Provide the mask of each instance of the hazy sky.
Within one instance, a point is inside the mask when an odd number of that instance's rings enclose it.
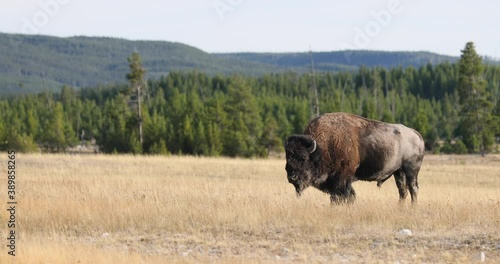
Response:
[[[161,40],[181,42],[209,52],[264,51],[276,52],[297,51],[328,51],[346,49],[397,50],[413,51],[422,50],[458,56],[467,41],[474,41],[479,54],[500,58],[500,1],[430,0],[365,0],[341,1],[329,0],[289,1],[279,0],[272,1],[256,0],[141,0],[101,1],[91,0],[0,0],[0,32],[15,33],[36,33],[44,35],[67,36],[83,35],[90,36],[109,36],[137,40]]]

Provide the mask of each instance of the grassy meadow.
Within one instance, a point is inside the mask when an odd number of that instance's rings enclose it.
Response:
[[[143,156],[18,154],[16,160],[17,216],[17,253],[15,257],[9,256],[5,246],[0,247],[0,263],[270,263],[280,262],[377,263],[471,263],[484,251],[486,263],[500,263],[500,155],[491,155],[484,158],[476,156],[426,156],[419,178],[420,188],[418,207],[412,208],[408,197],[405,205],[399,205],[397,188],[392,178],[377,189],[376,183],[356,182],[357,201],[352,205],[332,206],[327,195],[313,188],[308,188],[300,198],[296,198],[294,187],[287,182],[284,159],[236,159],[220,158]],[[6,209],[7,185],[7,153],[0,153],[0,201]],[[2,209],[0,213],[0,233],[2,241],[6,241],[9,212]],[[404,228],[412,230],[413,236],[398,236],[398,231]]]

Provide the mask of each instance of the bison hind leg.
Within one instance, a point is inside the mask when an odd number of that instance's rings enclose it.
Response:
[[[400,202],[403,202],[407,196],[408,192],[407,182],[405,174],[402,169],[400,169],[395,172],[394,171],[394,176],[399,193]]]
[[[418,188],[419,190],[418,183],[418,175],[420,168],[421,167],[415,167],[417,168],[405,169],[405,172],[406,180],[411,197],[412,203],[414,206],[417,202]]]

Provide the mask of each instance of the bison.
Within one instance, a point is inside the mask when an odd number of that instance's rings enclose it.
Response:
[[[361,117],[353,114],[343,113],[326,113],[310,121],[305,130],[303,135],[292,135],[285,141],[286,159],[286,170],[289,183],[293,184],[298,196],[310,185],[330,195],[332,203],[352,203],[355,199],[355,192],[352,186],[353,182],[358,180],[369,181],[377,181],[377,186],[381,186],[383,182],[394,175],[401,203],[406,198],[409,189],[413,205],[417,202],[418,184],[418,175],[424,156],[424,141],[420,133],[403,125],[386,123]]]

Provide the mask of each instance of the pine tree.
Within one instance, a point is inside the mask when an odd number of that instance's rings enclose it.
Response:
[[[130,152],[130,140],[128,135],[127,120],[131,114],[126,102],[126,100],[122,95],[117,98],[106,102],[103,111],[103,119],[99,134],[97,141],[102,151],[109,153],[115,152],[122,153]]]
[[[362,108],[362,116],[371,119],[377,119],[376,102],[374,98],[366,98],[364,101]]]
[[[420,108],[418,111],[414,121],[413,128],[419,132],[424,138],[424,140],[426,140],[428,136],[429,129],[430,129],[427,115],[425,111],[425,109]]]
[[[489,148],[493,143],[493,120],[492,115],[493,105],[490,100],[483,74],[484,69],[481,58],[476,52],[473,42],[468,42],[463,50],[459,63],[459,76],[458,89],[460,98],[461,110],[461,114],[460,129],[463,140],[470,152],[474,152],[479,151],[484,156]]]
[[[3,123],[4,123],[2,115],[0,115],[0,145],[1,147],[5,136],[5,132]]]
[[[212,156],[220,156],[223,150],[223,146],[221,141],[221,137],[219,127],[218,125],[214,123],[210,123],[208,129],[208,134],[207,139],[209,147],[209,155]]]
[[[262,131],[262,120],[259,113],[259,108],[251,89],[250,85],[241,77],[235,77],[235,78],[228,88],[228,100],[225,111],[234,117],[233,118],[229,125],[231,142],[243,141],[237,143],[238,146],[231,147],[231,156],[252,156],[262,152],[265,150],[258,143],[258,139],[260,138]],[[239,151],[239,153],[234,153],[235,149]]]
[[[5,131],[4,122],[2,114],[0,114],[0,150],[5,150],[6,140],[6,135]],[[3,108],[1,107],[0,107],[1,110]]]
[[[35,116],[32,109],[29,109],[27,113],[26,120],[26,133],[34,138],[37,136],[38,132],[39,123],[37,118]]]
[[[183,122],[182,137],[182,153],[185,154],[194,154],[195,144],[194,138],[194,134],[193,130],[192,119],[187,114]]]
[[[202,121],[201,120],[197,122],[194,137],[194,153],[197,155],[208,155],[209,153],[209,149],[208,145],[204,126]]]
[[[249,131],[244,121],[243,113],[239,112],[240,113],[236,113],[234,119],[230,128],[225,131],[224,142],[224,150],[223,154],[232,157],[240,156],[249,157],[254,155],[249,144]]]
[[[167,149],[165,144],[167,136],[167,123],[164,117],[157,114],[155,110],[150,118],[145,111],[144,118],[144,144],[143,142],[145,152],[153,154],[167,154]],[[165,151],[162,149],[165,148]]]
[[[166,146],[165,140],[161,139],[160,138],[159,142],[155,142],[150,148],[149,152],[150,154],[161,155],[167,155],[169,154],[168,150]]]
[[[308,101],[304,100],[297,100],[292,103],[291,112],[293,113],[291,117],[293,121],[293,133],[297,134],[301,134],[303,131],[309,120],[310,116]]]
[[[394,118],[392,114],[389,110],[390,109],[385,109],[383,114],[382,119],[381,121],[391,123],[395,123]]]
[[[139,143],[142,149],[143,141],[143,125],[141,104],[142,104],[143,93],[145,93],[146,83],[144,78],[145,70],[142,65],[142,60],[138,52],[133,52],[131,56],[127,58],[129,64],[130,72],[126,76],[126,77],[130,84],[131,88],[132,98],[133,98],[131,102],[137,106],[137,115],[138,125]]]
[[[449,94],[445,94],[442,101],[442,107],[443,107],[442,111],[443,115],[442,126],[440,126],[442,132],[442,136],[446,139],[451,139],[457,136],[456,134],[456,130],[460,120],[460,107],[458,91],[456,89],[453,93]]]
[[[267,111],[264,121],[264,131],[262,135],[262,144],[266,147],[267,155],[268,157],[270,153],[272,151],[283,151],[282,147],[283,143],[282,141],[278,135],[278,124],[271,113]]]
[[[45,142],[47,150],[54,152],[65,151],[67,147],[74,145],[77,140],[73,130],[68,122],[64,118],[63,105],[59,102],[57,102],[54,107],[48,125],[45,129],[45,134],[42,140]]]

